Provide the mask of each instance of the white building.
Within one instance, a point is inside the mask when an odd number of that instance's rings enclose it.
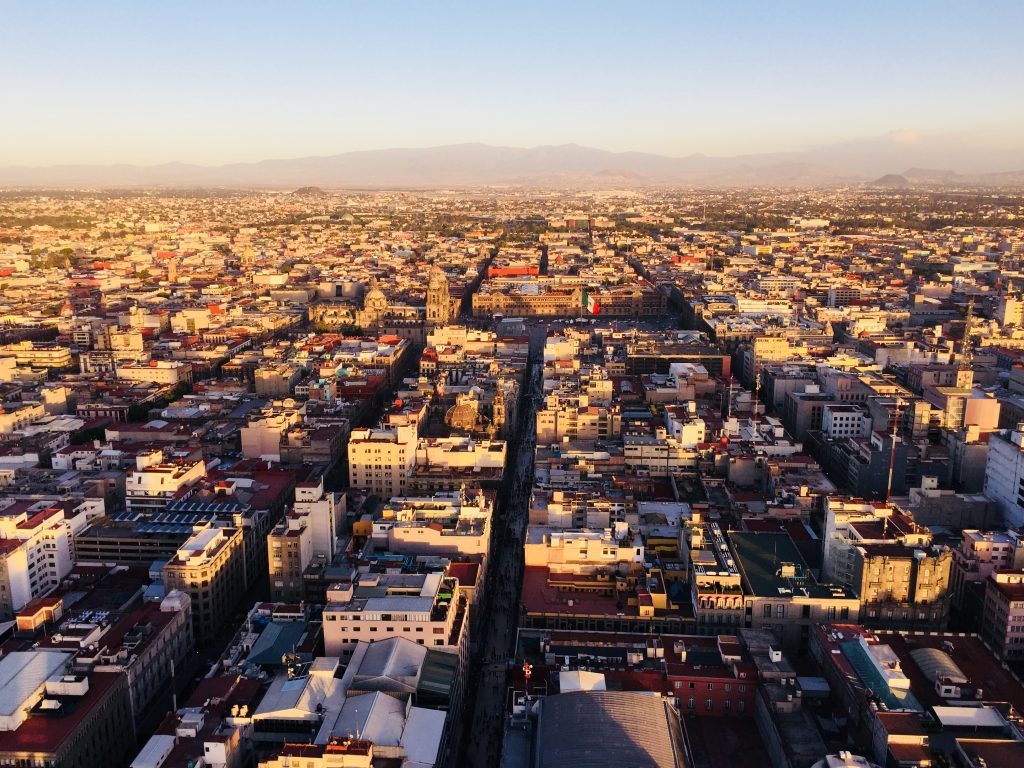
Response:
[[[11,497],[0,500],[0,618],[9,618],[31,600],[47,594],[60,585],[74,565],[74,535],[84,529],[92,519],[103,516],[102,506],[89,505],[74,507],[66,514],[65,504],[50,499],[16,498]]]
[[[204,460],[166,462],[163,450],[158,450],[136,456],[136,469],[128,474],[126,480],[126,505],[129,512],[152,512],[162,510],[181,488],[195,484],[206,475],[207,467]]]
[[[437,494],[430,497],[395,497],[385,506],[381,518],[373,523],[372,539],[377,548],[395,553],[416,555],[485,556],[488,551],[492,505],[480,490],[469,494],[465,492]]]
[[[361,574],[356,581],[332,586],[328,590],[323,616],[324,645],[326,655],[348,658],[360,641],[377,641],[392,637],[404,637],[420,645],[452,651],[459,648],[465,626],[464,612],[457,609],[462,599],[457,579],[446,577],[443,571],[427,574]]]

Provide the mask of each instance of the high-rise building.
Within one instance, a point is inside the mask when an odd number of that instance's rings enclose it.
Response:
[[[175,557],[164,566],[163,576],[165,588],[168,592],[174,589],[180,590],[191,598],[194,637],[200,642],[214,637],[231,620],[246,589],[242,530],[238,528],[207,528],[189,538],[178,550]]]

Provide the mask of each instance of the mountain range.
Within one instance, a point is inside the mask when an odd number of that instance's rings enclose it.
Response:
[[[930,137],[893,133],[882,137],[814,147],[792,152],[717,157],[698,154],[676,157],[640,152],[612,152],[573,144],[527,148],[505,147],[474,143],[418,148],[359,151],[327,156],[277,159],[212,166],[177,163],[154,165],[72,165],[0,167],[0,187],[220,187],[285,189],[313,185],[328,188],[413,188],[496,185],[584,187],[612,187],[658,185],[804,187],[877,182],[880,186],[897,187],[957,185],[1024,186],[1024,146],[1009,150]]]

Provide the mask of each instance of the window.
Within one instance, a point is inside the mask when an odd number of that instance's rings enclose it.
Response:
[[[711,698],[707,698],[705,704],[706,710],[708,711],[712,711],[713,709],[713,699]]]
[[[763,618],[771,618],[772,614],[772,607],[769,603],[763,606]]]
[[[695,700],[692,696],[688,700],[688,704],[687,706],[690,711],[694,710],[695,706]]]
[[[780,604],[776,606],[776,618],[785,618],[785,604]]]
[[[708,684],[707,682],[707,690],[710,691],[714,690],[714,683],[709,682]]]

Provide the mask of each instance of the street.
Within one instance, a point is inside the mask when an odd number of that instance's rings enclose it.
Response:
[[[507,677],[512,664],[519,613],[518,602],[524,567],[523,544],[533,480],[533,467],[536,433],[535,424],[536,412],[542,395],[543,349],[547,328],[545,323],[530,326],[530,354],[522,391],[518,427],[510,447],[503,486],[496,505],[485,594],[479,607],[481,634],[470,662],[466,698],[467,728],[463,733],[459,765],[487,768],[498,764],[505,721]]]

